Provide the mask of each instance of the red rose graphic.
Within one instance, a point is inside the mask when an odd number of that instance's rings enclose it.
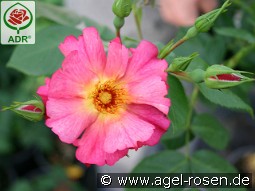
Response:
[[[25,21],[29,19],[28,15],[27,17],[26,14],[26,10],[20,9],[14,9],[11,13],[8,22],[12,23],[13,25],[17,25],[21,24]]]

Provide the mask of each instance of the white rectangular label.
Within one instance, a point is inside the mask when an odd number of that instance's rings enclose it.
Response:
[[[35,44],[35,2],[33,1],[2,1],[1,4],[1,44]]]

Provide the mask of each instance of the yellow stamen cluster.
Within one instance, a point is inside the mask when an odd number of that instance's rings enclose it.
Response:
[[[127,91],[120,85],[115,82],[115,81],[110,80],[103,83],[99,82],[90,96],[90,98],[92,98],[94,106],[99,112],[104,113],[116,114],[119,110],[121,108],[125,107],[125,105],[127,101]]]

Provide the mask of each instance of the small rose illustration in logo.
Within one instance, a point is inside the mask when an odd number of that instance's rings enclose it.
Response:
[[[19,3],[16,3],[8,9],[6,11],[4,15],[4,22],[8,28],[15,30],[17,30],[17,34],[19,34],[20,30],[23,30],[27,28],[31,25],[33,20],[33,16],[31,12],[28,8],[23,5]]]
[[[25,14],[27,13],[26,10],[22,9],[18,10],[19,9],[15,9],[11,12],[10,16],[10,20],[9,18],[8,22],[14,25],[18,25],[23,23],[25,21],[29,19],[29,17]]]

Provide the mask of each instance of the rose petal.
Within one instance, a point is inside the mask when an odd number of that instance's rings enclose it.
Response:
[[[125,73],[128,62],[129,56],[129,52],[127,48],[123,45],[121,43],[119,38],[117,38],[110,42],[108,52],[107,62],[106,67],[104,71],[104,74],[109,77],[114,78],[118,78],[122,77]]]
[[[62,141],[68,143],[73,143],[81,134],[81,133],[95,121],[97,117],[97,114],[89,110],[86,106],[83,99],[79,99],[75,98],[71,99],[57,99],[49,98],[49,99],[46,105],[47,109],[47,116],[49,117],[46,121],[46,126],[51,127],[53,132],[57,134],[61,140]]]
[[[127,112],[117,121],[115,121],[111,123],[107,124],[105,128],[107,129],[106,137],[104,145],[104,150],[109,153],[113,153],[117,151],[118,150],[123,150],[127,148],[137,148],[138,146],[138,142],[142,142],[146,141],[150,138],[153,133],[155,126],[154,126],[150,123],[141,119],[137,116],[128,112]]]
[[[170,105],[170,100],[167,98],[163,96],[165,95],[166,97],[167,93],[167,88],[166,84],[159,76],[157,77],[151,76],[153,77],[148,77],[143,79],[143,81],[137,82],[139,81],[132,82],[127,85],[128,91],[132,96],[132,102],[135,103],[152,105],[164,113],[164,114],[168,114],[169,107]]]
[[[83,30],[84,47],[91,65],[90,64],[90,69],[96,73],[103,73],[105,67],[106,61],[106,53],[105,53],[103,44],[98,32],[95,27],[88,27]]]
[[[49,88],[50,78],[46,78],[45,81],[45,85],[39,87],[36,93],[40,96],[44,104],[46,104],[46,102],[48,99],[48,92]]]
[[[99,120],[97,120],[94,124],[87,128],[85,132],[80,140],[76,141],[75,145],[79,147],[78,148],[76,152],[76,155],[77,159],[84,163],[100,165],[101,166],[106,164],[111,165],[113,165],[121,158],[128,154],[128,149],[126,149],[119,151],[119,150],[113,153],[109,153],[105,152],[104,147],[105,138],[106,134],[105,128],[105,124]]]
[[[89,85],[90,82],[97,79],[97,76],[87,68],[86,67],[86,60],[81,61],[81,60],[78,55],[78,51],[74,51],[68,55],[65,59],[62,65],[62,68],[56,71],[53,75],[50,84],[49,96],[51,97],[58,98],[69,98],[76,97],[85,98],[86,96],[86,89]]]
[[[156,46],[151,43],[147,41],[143,40],[138,46],[136,49],[131,49],[131,50],[133,54],[129,63],[127,69],[124,79],[126,81],[128,81],[132,79],[134,75],[135,74],[148,62],[152,59],[156,58],[158,54],[158,50]]]
[[[155,126],[154,132],[153,133],[149,139],[143,142],[140,142],[139,147],[140,147],[143,145],[147,145],[152,146],[158,143],[163,134],[165,133],[170,126],[170,121],[165,114],[164,114],[154,107],[153,107],[149,105],[134,104],[130,104],[127,109],[129,112],[139,116],[139,118],[152,124]]]

